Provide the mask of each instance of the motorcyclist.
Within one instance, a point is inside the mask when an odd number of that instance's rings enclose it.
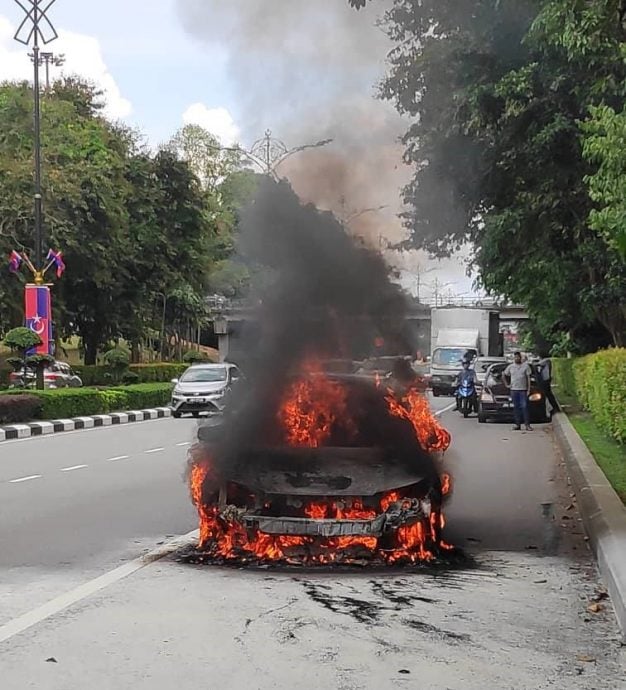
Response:
[[[475,370],[470,368],[470,360],[467,356],[462,359],[462,369],[457,376],[455,380],[456,394],[456,402],[457,410],[461,410],[462,399],[459,393],[458,388],[463,384],[476,386],[476,375]]]

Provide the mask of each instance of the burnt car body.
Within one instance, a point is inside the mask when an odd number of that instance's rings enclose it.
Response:
[[[510,389],[506,386],[503,375],[508,363],[504,362],[491,365],[487,370],[479,401],[478,421],[483,424],[489,419],[512,420],[514,415]],[[528,402],[531,422],[536,423],[542,423],[549,420],[545,396],[539,382],[539,374],[535,366],[530,365],[532,373],[530,393]]]
[[[235,416],[246,416],[245,405],[233,406],[225,418],[210,419],[199,426],[197,452],[213,460],[202,490],[202,501],[225,520],[234,520],[250,534],[272,537],[304,537],[310,549],[315,541],[347,537],[376,541],[376,549],[391,551],[398,548],[397,538],[400,528],[421,525],[420,530],[429,531],[430,542],[438,544],[441,527],[438,518],[443,500],[442,484],[430,454],[420,447],[411,422],[389,414],[383,393],[362,377],[337,376],[336,380],[348,391],[350,409],[367,412],[353,421],[356,427],[349,436],[340,428],[334,429],[325,443],[317,447],[293,446],[270,434],[259,437],[252,433],[245,442]]]

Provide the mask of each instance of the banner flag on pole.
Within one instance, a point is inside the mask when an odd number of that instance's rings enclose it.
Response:
[[[40,336],[43,344],[31,350],[28,354],[52,354],[54,343],[52,332],[52,320],[50,288],[46,285],[27,284],[25,287],[25,325]]]
[[[17,251],[13,250],[10,255],[9,260],[9,270],[13,273],[17,273],[23,261],[21,256]]]

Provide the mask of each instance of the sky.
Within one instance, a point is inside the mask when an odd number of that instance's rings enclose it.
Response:
[[[375,0],[367,11],[355,12],[342,0],[74,0],[57,0],[48,13],[60,36],[45,49],[66,56],[63,68],[53,67],[52,74],[79,74],[98,83],[105,93],[107,115],[141,130],[152,147],[166,141],[185,123],[198,123],[211,131],[226,145],[251,146],[268,128],[290,148],[332,137],[332,145],[294,155],[279,168],[302,198],[332,211],[349,223],[350,230],[372,246],[384,247],[406,236],[397,214],[401,211],[400,190],[412,173],[402,162],[402,147],[398,140],[408,126],[391,105],[375,98],[376,86],[385,73],[385,56],[391,46],[376,22],[388,0]],[[419,270],[421,296],[428,299],[436,289],[442,294],[471,295],[471,279],[466,276],[463,256],[436,263],[419,252],[386,254],[400,273],[403,285],[415,295]],[[26,48],[12,38],[24,12],[11,0],[0,0],[0,79],[30,78],[32,71]]]

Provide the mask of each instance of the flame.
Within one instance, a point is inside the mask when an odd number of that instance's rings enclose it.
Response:
[[[448,450],[451,440],[450,433],[440,425],[432,413],[427,399],[416,388],[410,388],[404,396],[398,398],[394,392],[389,389],[385,398],[391,414],[409,420],[412,424],[421,446],[428,452]]]
[[[313,360],[303,366],[303,377],[294,382],[288,389],[278,412],[278,419],[285,432],[285,440],[288,445],[296,447],[320,447],[330,437],[334,424],[339,420],[346,426],[352,425],[347,409],[347,394],[345,388],[338,382],[330,379],[323,375],[321,365]]]
[[[206,481],[215,486],[219,484],[211,474],[212,462],[198,450],[192,452],[189,479],[191,497],[198,511],[200,526],[199,547],[213,557],[230,560],[251,558],[260,561],[289,561],[294,557],[300,562],[333,563],[356,557],[365,552],[389,563],[428,561],[434,559],[438,549],[452,549],[439,538],[446,521],[438,508],[432,508],[430,514],[414,522],[400,526],[392,533],[393,549],[386,539],[384,548],[375,536],[348,536],[325,538],[307,536],[271,535],[249,528],[239,521],[237,510],[217,504],[216,496],[206,497]],[[356,428],[348,409],[348,391],[344,385],[323,375],[321,366],[314,361],[305,363],[302,376],[287,388],[276,415],[286,444],[290,446],[315,448],[331,443],[335,429],[348,432],[348,438],[356,437]],[[390,414],[409,420],[421,447],[428,452],[446,450],[450,443],[450,434],[441,427],[431,412],[426,398],[416,389],[410,389],[400,397],[389,389],[384,396]],[[297,513],[311,520],[372,520],[398,502],[411,501],[395,489],[382,495],[375,506],[359,497],[332,498],[307,502]],[[447,473],[441,476],[441,489],[443,496],[451,490],[451,479]],[[270,501],[263,506],[271,515],[272,506]],[[381,381],[377,374],[375,386],[380,387]]]

